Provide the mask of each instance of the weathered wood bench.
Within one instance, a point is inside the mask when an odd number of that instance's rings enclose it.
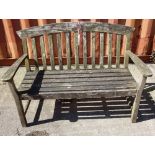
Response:
[[[22,126],[26,126],[27,123],[22,103],[22,100],[47,99],[60,99],[91,98],[102,98],[120,96],[135,96],[135,98],[131,114],[131,121],[136,123],[139,106],[141,96],[147,77],[152,76],[152,73],[146,65],[134,54],[130,50],[130,37],[134,28],[121,25],[115,25],[103,23],[93,23],[88,22],[84,23],[55,23],[43,26],[38,26],[16,32],[22,40],[24,54],[9,68],[2,78],[2,80],[8,83],[14,97],[19,115]],[[129,58],[130,57],[142,74],[143,78],[140,85],[137,84],[128,69]],[[13,79],[18,69],[24,60],[27,72],[19,88],[16,88]],[[28,39],[32,41],[33,56],[35,65],[35,70],[32,70],[32,66],[29,61],[27,47],[27,43]],[[96,32],[100,34],[100,52],[99,61],[95,56],[95,40]],[[126,38],[126,45],[124,59],[123,63],[121,65],[121,57],[120,50],[121,40],[124,35]],[[40,69],[40,65],[38,59],[38,54],[36,46],[36,37],[40,39],[41,54],[42,58],[43,69]],[[62,51],[61,42],[62,32],[66,39],[66,63],[62,57]],[[91,60],[87,56],[87,39],[86,35],[90,32],[91,44]],[[112,58],[112,36],[116,35],[116,51],[115,62]],[[51,65],[47,67],[45,44],[44,39],[48,39],[48,43],[50,62]],[[79,37],[82,32],[83,46],[83,57],[79,59]],[[58,52],[57,50],[58,59],[54,59],[53,45],[54,47],[53,36],[54,34],[57,38],[57,44]],[[70,39],[71,33],[74,34],[74,54],[72,56]],[[104,56],[105,49],[104,45],[105,39],[105,33],[108,40],[108,55]]]

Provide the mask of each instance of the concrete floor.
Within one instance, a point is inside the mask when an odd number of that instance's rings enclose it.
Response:
[[[98,100],[82,100],[72,104],[68,101],[59,102],[58,100],[55,105],[55,100],[33,101],[31,102],[26,114],[27,119],[29,123],[29,127],[23,128],[20,123],[14,101],[9,89],[6,83],[0,83],[0,135],[155,135],[155,89],[154,82],[155,84],[155,64],[148,64],[149,68],[151,69],[154,74],[154,77],[148,78],[145,90],[142,97],[141,102],[139,113],[139,119],[137,123],[132,124],[130,118],[131,110],[125,98],[118,98],[107,100],[107,106],[103,106],[102,101]],[[140,83],[141,77],[139,72],[134,65],[129,65],[130,69],[136,81]],[[25,68],[20,68],[15,78],[15,82],[18,86],[24,76]],[[0,70],[0,78],[7,69],[7,67],[2,67]],[[25,105],[25,101],[23,104]]]

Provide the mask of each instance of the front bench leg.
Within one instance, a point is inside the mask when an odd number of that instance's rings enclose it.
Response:
[[[137,91],[137,92],[133,105],[131,116],[132,123],[136,123],[137,119],[137,118],[139,107],[140,102],[142,93],[146,82],[147,77],[144,77],[144,75],[141,83]]]
[[[23,127],[26,127],[27,125],[26,117],[25,116],[23,107],[22,102],[19,97],[18,92],[16,88],[13,80],[9,81],[8,80],[8,84],[14,98],[16,105],[18,113],[21,123]]]

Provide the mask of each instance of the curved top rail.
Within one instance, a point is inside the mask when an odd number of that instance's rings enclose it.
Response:
[[[65,22],[63,23],[53,23],[42,26],[36,26],[29,28],[18,31],[17,32],[18,36],[21,38],[33,37],[42,35],[46,33],[47,34],[53,33],[70,32],[76,32],[80,31],[91,32],[106,32],[111,33],[124,34],[131,33],[136,28],[127,26],[116,24],[112,24],[97,22],[94,23],[90,22],[76,22],[78,23],[72,22]]]

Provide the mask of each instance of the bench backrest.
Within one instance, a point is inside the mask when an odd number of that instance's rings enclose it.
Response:
[[[112,44],[113,40],[112,39],[114,34],[116,37],[116,53],[115,68],[120,68],[121,47],[121,43],[124,35],[126,39],[126,45],[125,49],[130,51],[130,39],[131,33],[135,28],[122,25],[111,24],[103,23],[97,23],[85,22],[73,23],[69,23],[54,23],[42,26],[37,26],[22,30],[16,32],[22,40],[23,48],[24,53],[27,53],[27,43],[28,39],[32,41],[33,56],[36,68],[39,69],[38,54],[36,44],[36,40],[39,37],[41,53],[42,59],[43,69],[47,69],[47,50],[49,50],[49,53],[51,68],[54,71],[56,62],[59,66],[59,70],[63,70],[64,64],[67,65],[67,69],[72,69],[73,64],[75,67],[75,69],[79,69],[81,64],[85,70],[90,63],[93,69],[94,69],[97,63],[102,69],[105,64],[105,35],[109,43],[107,43],[108,47],[107,52],[108,50],[106,65],[107,63],[108,68],[111,68],[113,63],[112,60]],[[97,33],[99,34],[100,52],[98,62],[95,57],[95,45],[96,41],[95,37]],[[62,41],[61,39],[62,35],[65,36],[66,52],[66,62],[63,61],[62,54]],[[87,45],[88,38],[86,37],[87,33],[90,33],[91,47],[90,51],[91,59],[92,60],[88,61],[88,52]],[[57,47],[57,57],[58,55],[57,63],[54,55],[53,48],[55,43],[53,40],[53,35],[55,35],[57,42],[56,41]],[[79,51],[80,39],[84,40],[83,41],[83,56],[81,61],[79,57]],[[74,40],[74,55],[71,54],[71,34],[73,34]],[[126,54],[124,56],[124,67],[128,67],[128,58]],[[45,42],[46,39],[46,44]]]

